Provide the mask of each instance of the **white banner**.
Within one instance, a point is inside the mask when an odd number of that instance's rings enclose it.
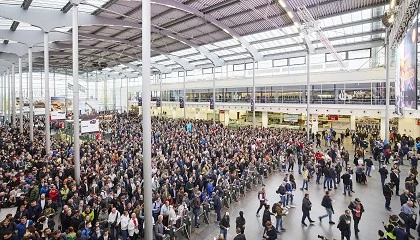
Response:
[[[45,99],[43,98],[34,98],[34,115],[44,115],[45,113]]]
[[[299,120],[299,115],[297,114],[284,114],[284,116],[283,121],[288,122],[298,122]]]
[[[98,120],[99,112],[99,101],[94,99],[90,99],[88,100],[84,100],[79,103],[80,110],[81,128],[81,133],[88,133],[97,132],[100,130],[99,127],[99,118]]]
[[[66,110],[65,101],[66,101],[64,97],[51,97],[51,120],[61,120],[66,119]]]

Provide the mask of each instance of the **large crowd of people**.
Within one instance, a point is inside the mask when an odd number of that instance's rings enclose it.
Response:
[[[365,156],[365,148],[360,143],[366,139],[353,135],[355,147],[354,162],[350,161],[349,153],[337,140],[332,131],[322,133],[328,147],[326,151],[317,150],[313,144],[322,138],[318,134],[313,136],[313,141],[306,141],[306,133],[294,130],[245,127],[231,129],[219,124],[214,125],[212,121],[152,118],[152,195],[143,197],[142,148],[142,132],[141,117],[117,114],[101,123],[103,129],[110,133],[109,137],[82,142],[79,153],[75,153],[71,142],[53,137],[50,154],[45,151],[43,130],[36,128],[34,141],[30,142],[26,121],[24,134],[20,134],[17,128],[2,125],[0,131],[0,208],[16,207],[16,213],[7,215],[0,225],[0,239],[111,239],[133,240],[142,238],[144,232],[143,215],[143,199],[148,196],[153,200],[152,210],[155,240],[165,240],[172,225],[178,225],[184,216],[192,215],[192,227],[200,228],[199,215],[203,210],[203,205],[212,205],[221,234],[216,239],[226,239],[231,224],[229,212],[222,213],[222,199],[226,190],[251,176],[256,176],[262,185],[271,161],[277,163],[285,176],[278,189],[269,189],[280,195],[280,201],[272,206],[266,203],[265,188],[258,193],[260,204],[257,215],[263,210],[262,223],[264,230],[262,239],[275,240],[284,230],[283,221],[290,209],[295,207],[292,193],[298,188],[306,193],[301,206],[303,214],[301,225],[306,226],[305,219],[314,222],[310,215],[312,204],[309,195],[309,180],[315,178],[316,184],[323,184],[326,193],[321,205],[326,209],[326,215],[319,218],[329,217],[329,224],[335,224],[331,216],[334,211],[329,191],[336,188],[341,180],[344,185],[343,195],[354,193],[352,177],[355,173],[357,182],[363,183],[363,179],[370,175],[374,161],[383,162],[378,167],[383,177],[383,192],[389,208],[389,196],[399,184],[399,166],[406,155],[413,168],[409,179],[406,179],[404,192],[401,196],[402,214],[398,215],[400,226],[391,221],[383,230],[390,239],[404,239],[395,237],[403,227],[407,237],[411,236],[409,229],[416,225],[413,207],[416,195],[417,157],[410,151],[409,138],[404,136],[391,147],[390,143],[374,140],[371,146],[374,160]],[[358,237],[358,224],[364,210],[360,200],[356,198],[341,216],[337,224],[343,238],[350,238],[350,223],[353,218],[355,236]],[[81,184],[75,183],[73,154],[81,154]],[[236,218],[236,240],[245,239],[245,219],[242,215]],[[390,161],[395,164],[390,171],[390,183],[385,183],[389,173],[381,169]],[[193,126],[192,131],[185,126],[190,122]],[[296,182],[302,180],[302,185],[296,186]],[[274,215],[275,223],[270,219]]]

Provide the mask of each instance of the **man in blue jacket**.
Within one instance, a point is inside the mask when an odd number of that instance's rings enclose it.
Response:
[[[20,223],[16,225],[17,235],[18,239],[23,239],[23,237],[26,231],[26,228],[33,225],[33,221],[32,220],[28,220],[26,216],[24,216],[20,219]]]

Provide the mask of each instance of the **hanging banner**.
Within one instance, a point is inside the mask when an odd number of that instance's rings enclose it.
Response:
[[[34,98],[34,115],[44,115],[45,113],[45,102],[44,98]]]
[[[254,112],[255,107],[255,103],[253,98],[251,98],[250,101],[251,106],[250,111],[253,112]]]
[[[97,132],[100,130],[99,125],[99,101],[95,99],[88,99],[90,100],[85,100],[80,102],[79,107],[80,107],[81,133],[90,133]]]
[[[51,120],[61,120],[66,119],[66,101],[65,97],[51,97]]]
[[[184,103],[185,105],[183,97],[180,97],[179,100],[179,106],[180,108],[184,108]]]
[[[25,113],[29,112],[29,100],[27,98],[23,98],[23,113]],[[20,98],[18,97],[16,97],[16,110],[18,114],[20,111]]]

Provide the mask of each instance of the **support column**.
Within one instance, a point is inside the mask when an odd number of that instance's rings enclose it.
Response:
[[[159,82],[159,91],[160,107],[160,117],[164,116],[163,115],[163,111],[162,96],[162,78],[161,73],[158,74]]]
[[[3,108],[4,100],[3,90],[4,82],[3,84],[4,78],[4,73],[1,73],[0,78],[0,95],[1,93],[0,100],[0,110],[2,114],[1,115],[3,118],[4,120],[4,111],[3,113],[4,106]],[[0,122],[3,123],[3,121]]]
[[[10,69],[7,69],[7,80],[8,78],[7,87],[8,91],[7,92],[7,122],[9,126],[11,123],[11,76]]]
[[[142,3],[142,83],[143,117],[143,169],[144,189],[143,193],[145,197],[144,201],[144,205],[145,235],[145,239],[153,239],[152,207],[152,192],[151,185],[152,187],[151,164],[151,137],[152,131],[150,110],[151,104],[151,85],[150,81],[151,69],[150,59],[151,55],[151,0],[143,0]],[[184,116],[185,118],[185,111]]]
[[[229,110],[224,110],[224,126],[228,127],[226,126],[228,126],[230,121],[229,114]]]
[[[317,134],[319,130],[318,123],[319,123],[318,119],[318,115],[316,114],[312,114],[312,133]]]
[[[216,95],[215,80],[215,67],[213,67],[213,106],[214,104],[213,111],[213,125],[215,125],[216,119]]]
[[[129,90],[128,84],[129,86],[129,79],[127,76],[126,85],[126,100],[127,108],[126,106],[127,112],[127,116],[129,116],[130,105],[129,102],[129,92],[128,88]]]
[[[352,115],[350,115],[350,130],[355,131],[356,129],[356,116]]]
[[[72,48],[73,52],[72,56],[73,60],[73,109],[74,131],[74,171],[76,183],[80,184],[80,134],[79,111],[79,50],[78,45],[79,41],[78,20],[78,4],[73,2],[72,15]]]
[[[18,65],[19,71],[19,106],[20,110],[19,125],[20,133],[23,133],[23,110],[24,102],[23,91],[22,68],[22,59],[23,58],[19,57],[19,67]]]
[[[56,91],[56,76],[55,67],[53,70],[53,96],[56,97],[57,96]]]
[[[30,137],[30,141],[33,142],[34,138],[34,125],[33,121],[34,117],[33,111],[34,111],[33,92],[33,63],[32,52],[32,48],[29,48],[28,53],[28,65],[29,70],[28,85],[29,89],[28,93],[29,97],[29,121]]]
[[[255,60],[253,61],[252,82],[252,98],[251,103],[253,107],[252,112],[253,116],[252,119],[253,127],[256,127],[256,120],[255,107],[256,109],[255,102],[255,96],[256,98],[255,91]]]
[[[46,146],[45,144],[47,156],[49,154],[50,154],[51,141],[50,132],[50,99],[49,68],[49,45],[48,47],[49,41],[48,34],[46,31],[44,34],[44,63],[45,73],[44,71],[45,77],[45,136]],[[76,152],[75,150],[75,155],[77,155]]]
[[[263,128],[267,128],[268,126],[268,113],[267,111],[263,111],[262,114],[262,126]]]
[[[186,77],[187,71],[184,71],[183,82],[183,97],[184,103],[183,114],[183,118],[186,119],[186,100],[187,102],[186,95]]]
[[[16,127],[16,100],[15,75],[15,65],[13,62],[11,72],[11,100],[12,118],[12,126],[15,127]]]
[[[104,110],[107,111],[108,109],[108,97],[107,94],[108,96],[107,92],[108,93],[107,89],[108,91],[107,86],[107,80],[105,75],[104,84],[104,91],[103,89],[104,93]]]
[[[90,99],[89,86],[89,74],[86,70],[86,80],[87,84],[86,85],[86,89],[87,99]]]
[[[67,104],[68,90],[68,86],[67,73],[67,69],[65,69],[65,91],[66,105],[66,111],[67,109]]]
[[[176,107],[173,107],[172,112],[172,119],[175,119],[176,117]]]
[[[99,101],[99,96],[98,83],[98,79],[97,72],[96,70],[96,74],[95,89],[95,99]]]
[[[381,117],[380,124],[380,137],[383,141],[386,137],[386,117]]]
[[[115,114],[116,106],[116,80],[117,79],[113,78],[113,110]]]
[[[309,143],[310,139],[310,126],[309,122],[310,118],[310,53],[308,49],[307,55],[307,59],[306,63],[307,69],[307,85],[306,89],[307,95],[306,99],[307,101],[307,107],[306,111],[307,117],[307,123],[306,128],[307,140]]]
[[[386,140],[389,142],[389,137],[390,133],[389,129],[390,111],[390,56],[391,54],[389,40],[388,33],[389,35],[389,31],[387,28],[386,33],[386,42],[385,40],[386,46],[386,54],[385,52],[386,58],[386,99],[385,118],[385,124],[384,128],[385,132],[385,138],[381,139]]]

